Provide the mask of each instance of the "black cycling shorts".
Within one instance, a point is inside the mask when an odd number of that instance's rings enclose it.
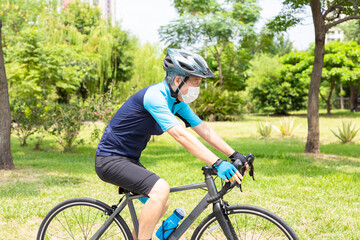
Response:
[[[137,160],[136,160],[122,156],[96,156],[95,163],[95,168],[96,172],[100,178],[104,181],[115,185],[125,189],[131,192],[139,194],[148,195],[155,183],[161,178],[154,173],[148,170]]]

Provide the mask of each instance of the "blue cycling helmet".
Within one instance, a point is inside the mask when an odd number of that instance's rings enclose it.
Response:
[[[180,49],[167,48],[167,54],[163,62],[163,67],[166,72],[170,71],[174,71],[183,76],[192,77],[198,77],[205,78],[214,77],[214,75],[208,66],[205,60],[199,55],[186,50]]]

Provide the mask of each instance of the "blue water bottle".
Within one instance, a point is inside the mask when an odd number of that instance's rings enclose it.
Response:
[[[176,208],[171,216],[170,216],[162,223],[161,227],[157,230],[156,235],[160,240],[166,240],[169,236],[176,228],[177,227],[179,222],[184,218],[185,214],[185,210],[181,208]]]
[[[145,197],[137,199],[144,204],[146,203],[149,198],[150,197]]]

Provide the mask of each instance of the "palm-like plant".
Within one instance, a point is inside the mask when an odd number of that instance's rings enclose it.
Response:
[[[257,132],[260,134],[260,138],[266,138],[264,139],[271,137],[272,131],[272,124],[270,124],[267,120],[266,122],[262,122],[258,124],[257,128]]]
[[[293,135],[296,130],[300,127],[300,125],[296,125],[293,118],[285,118],[285,117],[280,120],[279,127],[276,126],[272,126],[284,137],[289,137]]]
[[[340,139],[342,143],[352,143],[360,129],[360,128],[356,128],[356,124],[355,121],[342,121],[342,123],[340,127],[338,129],[338,133],[330,129],[335,136]]]

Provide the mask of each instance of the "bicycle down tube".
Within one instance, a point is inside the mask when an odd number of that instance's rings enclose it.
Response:
[[[210,196],[214,196],[217,192],[216,186],[215,185],[214,180],[210,175],[205,178],[205,182],[194,184],[171,188],[170,193],[185,191],[190,190],[203,188],[207,188],[208,192],[195,208],[192,211],[183,221],[175,231],[169,236],[168,240],[175,240],[180,238],[193,223],[200,215],[210,204],[207,200]],[[128,205],[134,228],[136,233],[138,234],[139,226],[134,206],[132,201],[139,198],[144,197],[143,195],[133,195],[127,192],[125,201],[120,204],[114,211],[100,228],[96,232],[91,238],[90,240],[98,240],[111,224],[117,214],[119,214],[123,210],[126,205]],[[217,217],[221,227],[228,239],[233,239],[231,232],[220,207],[220,202],[218,201],[214,203],[214,208],[213,210]]]

